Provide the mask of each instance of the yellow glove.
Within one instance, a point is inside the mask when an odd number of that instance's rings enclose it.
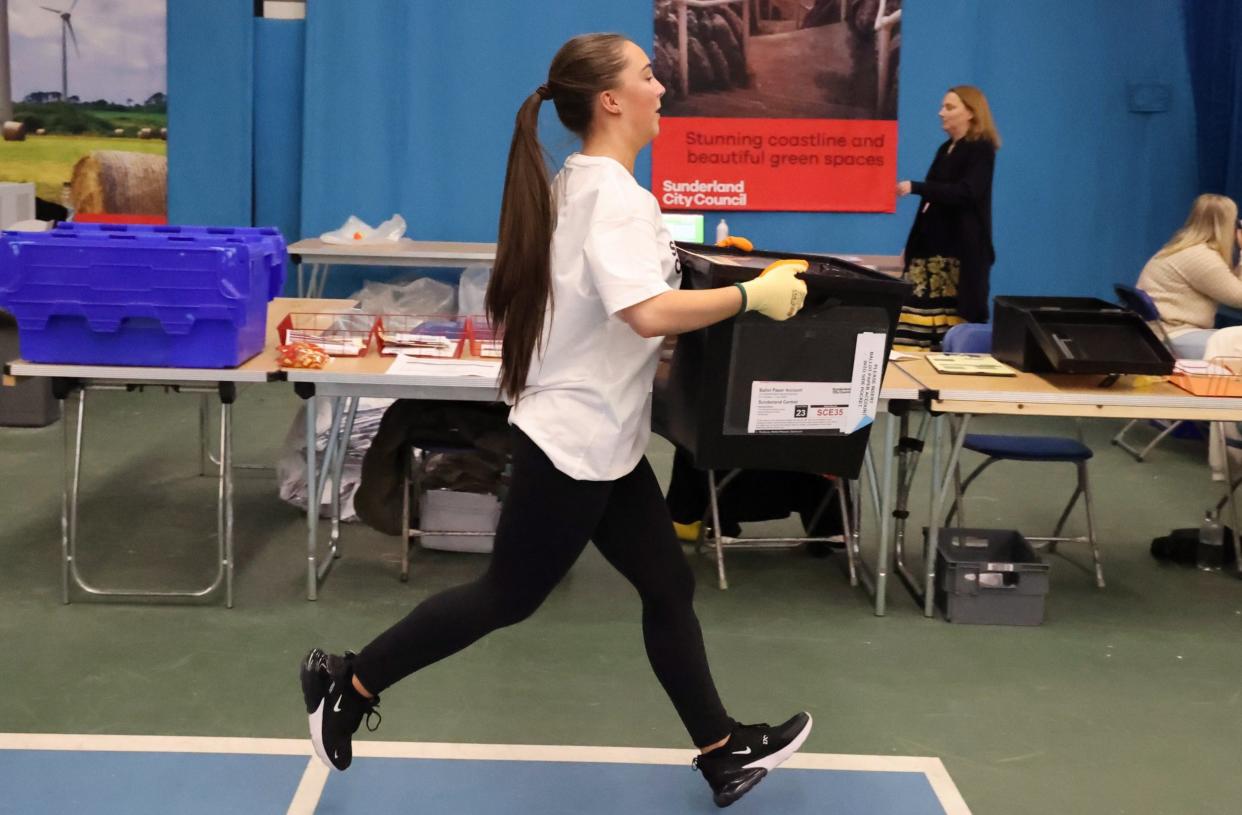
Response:
[[[807,271],[809,265],[806,260],[796,259],[777,260],[763,270],[757,278],[735,285],[743,292],[743,311],[757,311],[772,319],[780,321],[794,316],[803,306],[807,289],[805,282],[797,278],[796,274]]]
[[[725,238],[717,242],[715,246],[722,247],[734,247],[744,251],[749,252],[753,250],[753,243],[744,237],[736,236],[726,236]]]

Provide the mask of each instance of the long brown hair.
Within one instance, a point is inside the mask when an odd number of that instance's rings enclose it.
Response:
[[[950,91],[958,96],[966,107],[974,115],[965,138],[969,140],[983,140],[988,141],[998,150],[1001,145],[1001,139],[994,122],[989,103],[981,90],[975,86],[965,85],[953,86]]]
[[[559,49],[550,66],[546,83],[525,99],[517,114],[509,153],[500,213],[497,252],[485,298],[485,309],[492,326],[503,334],[500,380],[501,391],[516,401],[526,384],[531,359],[541,339],[544,320],[551,301],[550,245],[555,224],[555,214],[545,153],[538,139],[538,119],[542,100],[551,98],[563,126],[583,138],[591,127],[596,95],[615,86],[625,64],[623,46],[628,40],[619,34],[586,34],[572,38]]]

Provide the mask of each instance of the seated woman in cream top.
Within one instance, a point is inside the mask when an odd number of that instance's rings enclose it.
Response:
[[[1237,228],[1238,207],[1232,199],[1221,195],[1205,194],[1195,199],[1186,223],[1143,268],[1137,286],[1151,296],[1159,312],[1161,325],[1169,337],[1175,355],[1179,358],[1202,358],[1207,342],[1212,337],[1218,303],[1242,309],[1242,268],[1231,268],[1234,244],[1242,245],[1242,229]]]

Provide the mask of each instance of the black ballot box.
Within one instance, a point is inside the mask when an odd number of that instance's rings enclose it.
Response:
[[[677,337],[669,369],[656,380],[654,418],[655,431],[689,452],[700,469],[748,468],[821,473],[857,477],[869,437],[896,321],[910,284],[833,256],[729,249],[678,243],[683,289],[711,289],[752,279],[776,259],[795,258],[808,260],[806,304],[800,313],[787,321],[774,321],[753,311]]]
[[[1167,375],[1173,373],[1174,357],[1144,320],[1133,312],[1104,300],[1086,297],[996,296],[993,302],[993,324],[992,355],[997,359],[1022,371],[1035,373]]]

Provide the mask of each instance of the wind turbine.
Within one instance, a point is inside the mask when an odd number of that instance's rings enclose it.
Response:
[[[45,6],[40,6],[41,8],[57,15],[61,18],[62,50],[62,102],[68,102],[69,98],[67,86],[67,37],[72,38],[76,54],[80,54],[71,20],[71,13],[80,0],[74,0],[68,11],[55,9]]]
[[[10,72],[9,40],[7,0],[0,0],[0,123],[12,119],[13,114]]]

